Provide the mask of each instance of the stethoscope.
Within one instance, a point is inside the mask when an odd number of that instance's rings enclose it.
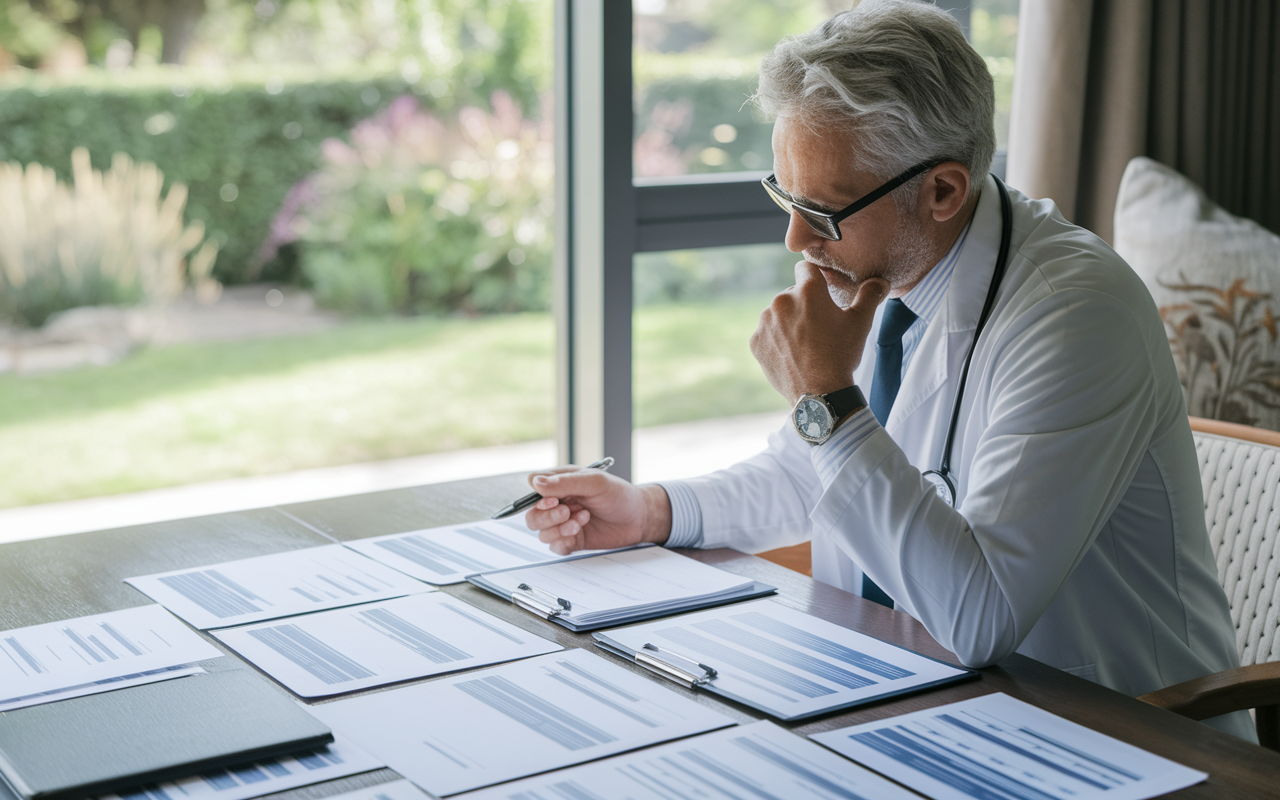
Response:
[[[951,456],[970,364],[980,335],[993,310],[1006,268],[1011,243],[1012,225],[1012,214],[1011,201],[1006,188],[999,178],[992,176],[1000,194],[1002,220],[1002,236],[995,267],[984,305],[980,315],[974,335],[967,352],[957,390],[946,440],[938,469],[924,472],[923,476],[933,484],[939,495],[954,508],[956,504],[956,490],[951,471]]]

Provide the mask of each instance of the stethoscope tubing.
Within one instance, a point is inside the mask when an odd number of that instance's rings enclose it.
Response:
[[[954,402],[939,468],[922,473],[925,477],[934,476],[941,480],[947,491],[947,499],[953,508],[956,504],[956,488],[951,476],[951,457],[970,366],[980,336],[994,308],[1007,266],[1012,236],[1012,204],[1006,187],[998,177],[992,175],[1000,195],[1002,222],[1001,242],[991,281],[973,338],[967,351]],[[940,497],[943,492],[939,486]]]

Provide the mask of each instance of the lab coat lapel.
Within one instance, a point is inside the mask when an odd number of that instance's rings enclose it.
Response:
[[[924,470],[935,468],[940,458],[963,364],[986,297],[999,248],[1001,229],[999,193],[992,178],[985,181],[972,224],[950,279],[943,305],[928,326],[909,364],[886,426],[887,431],[917,468]]]

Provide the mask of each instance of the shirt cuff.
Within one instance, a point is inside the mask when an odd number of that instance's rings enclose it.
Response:
[[[700,547],[703,541],[702,518],[700,505],[692,489],[683,480],[658,483],[666,491],[671,507],[671,530],[665,547]]]
[[[812,448],[810,453],[813,464],[824,488],[829,487],[856,449],[881,427],[869,407],[864,407],[839,426],[830,439],[823,444]]]

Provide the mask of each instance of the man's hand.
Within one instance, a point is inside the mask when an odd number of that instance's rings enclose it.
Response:
[[[854,302],[844,310],[832,300],[820,269],[807,261],[796,264],[796,285],[779,293],[761,314],[759,325],[750,342],[751,349],[771,385],[792,405],[805,392],[823,394],[850,386],[852,373],[860,363],[863,348],[872,326],[876,307],[889,294],[889,283],[881,278],[869,278],[861,281]]]
[[[670,501],[660,485],[637,486],[600,470],[585,470],[573,465],[530,476],[530,485],[544,497],[527,512],[526,521],[531,530],[539,530],[539,539],[559,555],[566,555],[580,549],[607,549],[625,547],[645,542],[664,543],[669,536],[671,521]]]

